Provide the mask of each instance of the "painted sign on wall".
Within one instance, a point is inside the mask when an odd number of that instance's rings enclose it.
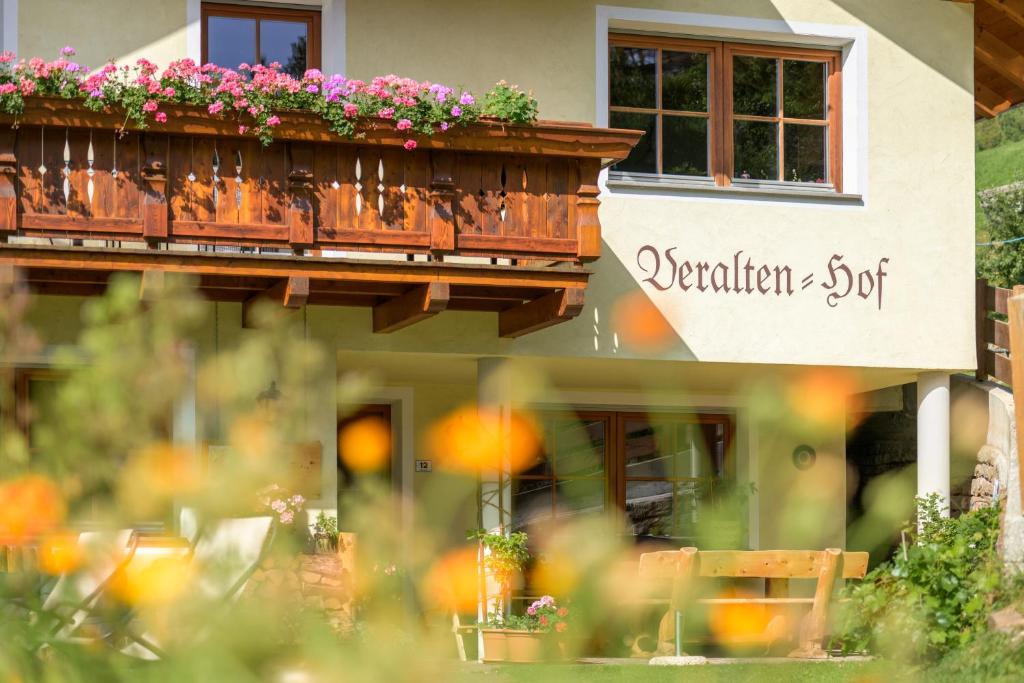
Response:
[[[804,273],[795,271],[790,265],[762,263],[741,250],[734,253],[731,260],[720,261],[679,259],[675,253],[677,246],[660,250],[651,245],[643,245],[637,252],[637,263],[640,269],[650,275],[640,281],[659,291],[678,290],[686,292],[764,296],[794,296],[806,291],[819,292],[818,288],[810,289],[815,285],[826,291],[823,298],[829,307],[836,308],[847,296],[876,301],[880,311],[883,304],[884,280],[888,274],[886,267],[890,259],[885,256],[865,268],[847,265],[842,254],[833,254],[821,270]]]

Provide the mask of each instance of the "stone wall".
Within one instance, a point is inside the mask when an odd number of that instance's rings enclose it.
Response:
[[[355,535],[343,533],[340,538],[338,552],[327,554],[304,554],[286,557],[268,556],[251,578],[245,592],[255,597],[270,596],[287,604],[301,605],[305,609],[312,609],[322,611],[333,628],[340,633],[346,633],[352,630],[355,618],[356,596],[354,571],[355,555]]]

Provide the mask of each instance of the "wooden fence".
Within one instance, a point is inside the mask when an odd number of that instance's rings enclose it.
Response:
[[[1012,371],[1010,359],[1010,327],[1007,321],[1009,299],[1014,295],[1024,293],[1024,286],[1018,286],[1012,289],[991,286],[986,279],[977,279],[976,284],[976,332],[977,366],[976,376],[979,381],[993,379],[1009,386],[1012,382]]]

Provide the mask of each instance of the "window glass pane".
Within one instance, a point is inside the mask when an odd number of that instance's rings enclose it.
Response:
[[[784,60],[783,65],[784,72],[783,83],[783,105],[784,115],[789,118],[824,119],[825,113],[827,69],[825,63],[790,60]]]
[[[625,47],[612,47],[610,58],[610,100],[612,106],[656,108],[656,63],[657,51],[653,49]]]
[[[705,445],[703,435],[698,424],[681,422],[676,425],[677,435],[677,454],[675,460],[675,476],[682,478],[710,477],[714,474],[710,467],[707,449]]]
[[[307,61],[307,23],[301,22],[263,19],[260,24],[260,61],[264,64],[269,64],[276,61],[282,65],[282,70],[297,78],[301,78],[306,69]]]
[[[655,147],[656,143],[656,115],[619,112],[612,111],[610,115],[610,125],[614,128],[637,129],[645,132],[628,157],[623,161],[615,165],[614,169],[619,171],[653,173],[657,173],[657,163]]]
[[[670,423],[653,423],[645,419],[630,419],[624,421],[625,477],[671,477],[673,472],[674,441]]]
[[[670,116],[665,115],[663,119],[663,170],[664,174],[703,176],[708,176],[708,119],[696,117]]]
[[[708,104],[708,57],[706,53],[674,52],[666,50],[662,54],[662,108],[667,109],[701,112],[706,112]]]
[[[514,479],[512,483],[511,507],[512,511],[512,530],[523,530],[539,522],[544,522],[550,520],[553,511],[552,484],[551,480],[536,480]]]
[[[763,179],[778,180],[778,147],[777,124],[773,123],[746,121],[734,121],[734,175],[738,178]]]
[[[603,477],[605,468],[606,430],[604,420],[587,420],[567,419],[557,421],[554,426],[553,443],[555,458],[555,468],[558,477],[567,477],[590,476]],[[549,439],[549,449],[553,444]]]
[[[626,483],[626,497],[625,504],[627,517],[631,526],[631,533],[635,536],[669,537],[673,535],[673,484],[665,481],[635,481]]]
[[[558,519],[574,518],[603,512],[605,505],[605,484],[603,479],[581,479],[575,480],[560,481],[557,485],[557,515]]]
[[[735,56],[733,63],[733,110],[735,114],[765,116],[777,116],[777,59],[747,56]]]
[[[785,166],[784,179],[788,181],[822,183],[826,182],[826,126],[785,124],[784,136],[785,152]]]
[[[252,64],[256,59],[256,20],[252,18],[209,16],[207,27],[207,58],[209,62],[233,69],[242,63]]]

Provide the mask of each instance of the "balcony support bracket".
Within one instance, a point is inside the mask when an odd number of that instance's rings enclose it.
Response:
[[[303,276],[290,276],[281,280],[276,284],[263,292],[252,297],[243,302],[242,320],[244,328],[252,328],[256,327],[255,309],[266,306],[266,302],[272,302],[281,307],[280,312],[284,313],[284,309],[298,310],[305,306],[309,296],[310,286],[310,278]]]
[[[373,332],[378,333],[388,333],[396,331],[435,315],[448,307],[450,296],[448,282],[432,282],[424,285],[417,286],[400,296],[388,300],[373,307]]]
[[[314,230],[312,197],[313,185],[313,151],[310,145],[301,143],[289,143],[290,170],[288,175],[289,199],[288,216],[289,242],[295,253],[301,254],[304,249],[314,247]]]
[[[499,336],[503,338],[515,338],[571,319],[579,315],[582,310],[584,301],[584,287],[572,287],[553,292],[536,299],[499,312]]]
[[[144,185],[142,193],[142,234],[150,247],[155,247],[157,243],[168,239],[168,207],[166,194],[167,180],[167,166],[168,140],[167,136],[148,134],[141,139],[145,156],[141,174]]]

